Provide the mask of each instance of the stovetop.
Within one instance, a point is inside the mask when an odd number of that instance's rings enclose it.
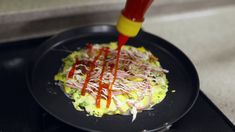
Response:
[[[0,132],[61,132],[66,131],[73,132],[82,131],[61,122],[50,115],[39,106],[35,101],[28,91],[24,75],[25,70],[26,70],[25,66],[28,59],[37,47],[44,41],[49,37],[42,38],[26,40],[8,43],[4,43],[0,44],[0,85],[1,83],[0,91]],[[200,92],[197,100],[194,106],[188,114],[177,122],[171,126],[171,128],[167,131],[172,132],[235,132],[235,127],[211,101],[201,92]]]

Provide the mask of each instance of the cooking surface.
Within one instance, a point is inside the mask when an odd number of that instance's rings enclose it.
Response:
[[[24,77],[25,65],[28,58],[31,54],[45,38],[43,39],[37,39],[25,41],[17,42],[9,44],[0,44],[0,75],[1,85],[0,102],[1,106],[0,113],[0,131],[21,131],[25,132],[30,131],[47,131],[51,132],[58,131],[77,131],[77,129],[71,127],[59,121],[53,117],[48,114],[43,110],[39,107],[30,94],[27,88]],[[174,124],[170,130],[171,132],[180,131],[194,132],[201,131],[210,131],[217,132],[224,131],[231,132],[235,130],[231,123],[208,99],[201,91],[199,97],[195,105],[189,113],[182,119],[178,122]]]

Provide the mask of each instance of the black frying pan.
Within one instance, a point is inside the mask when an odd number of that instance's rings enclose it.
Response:
[[[86,43],[107,43],[117,40],[117,33],[114,26],[104,25],[97,25],[93,26],[90,26],[73,29],[59,34],[45,42],[35,52],[32,56],[32,58],[29,63],[27,77],[28,85],[31,93],[39,104],[49,113],[60,120],[77,128],[89,131],[116,131],[120,132],[125,131],[141,131],[145,130],[152,131],[159,130],[175,122],[184,116],[190,109],[193,105],[197,97],[199,90],[199,81],[197,73],[194,66],[184,53],[183,53],[177,48],[168,42],[158,37],[145,32],[141,30],[136,38],[129,40],[128,44],[135,46],[143,46],[157,56],[160,60],[160,62],[164,68],[170,71],[167,75],[169,82],[169,91],[165,99],[160,104],[156,105],[152,111],[144,111],[138,114],[135,121],[131,123],[132,116],[111,115],[113,116],[106,115],[101,118],[91,117],[86,116],[85,112],[76,111],[72,104],[70,99],[66,97],[60,88],[54,84],[53,77],[58,71],[62,64],[61,60],[70,53],[66,51],[73,51],[79,48],[83,48]],[[170,92],[176,89],[175,93]]]

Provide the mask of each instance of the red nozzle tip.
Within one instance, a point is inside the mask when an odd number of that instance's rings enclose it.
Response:
[[[127,40],[128,42],[129,37],[122,34],[119,34],[118,39],[118,47],[120,47],[121,48],[125,43],[126,45]]]

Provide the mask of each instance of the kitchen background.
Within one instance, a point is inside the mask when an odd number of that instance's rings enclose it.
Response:
[[[145,30],[161,37],[169,41],[175,45],[188,55],[195,65],[200,77],[200,88],[219,108],[235,125],[235,38],[235,0],[155,0],[147,15],[143,28]],[[51,35],[65,30],[69,28],[90,24],[115,24],[120,11],[124,6],[124,0],[0,0],[0,42],[5,42]]]

